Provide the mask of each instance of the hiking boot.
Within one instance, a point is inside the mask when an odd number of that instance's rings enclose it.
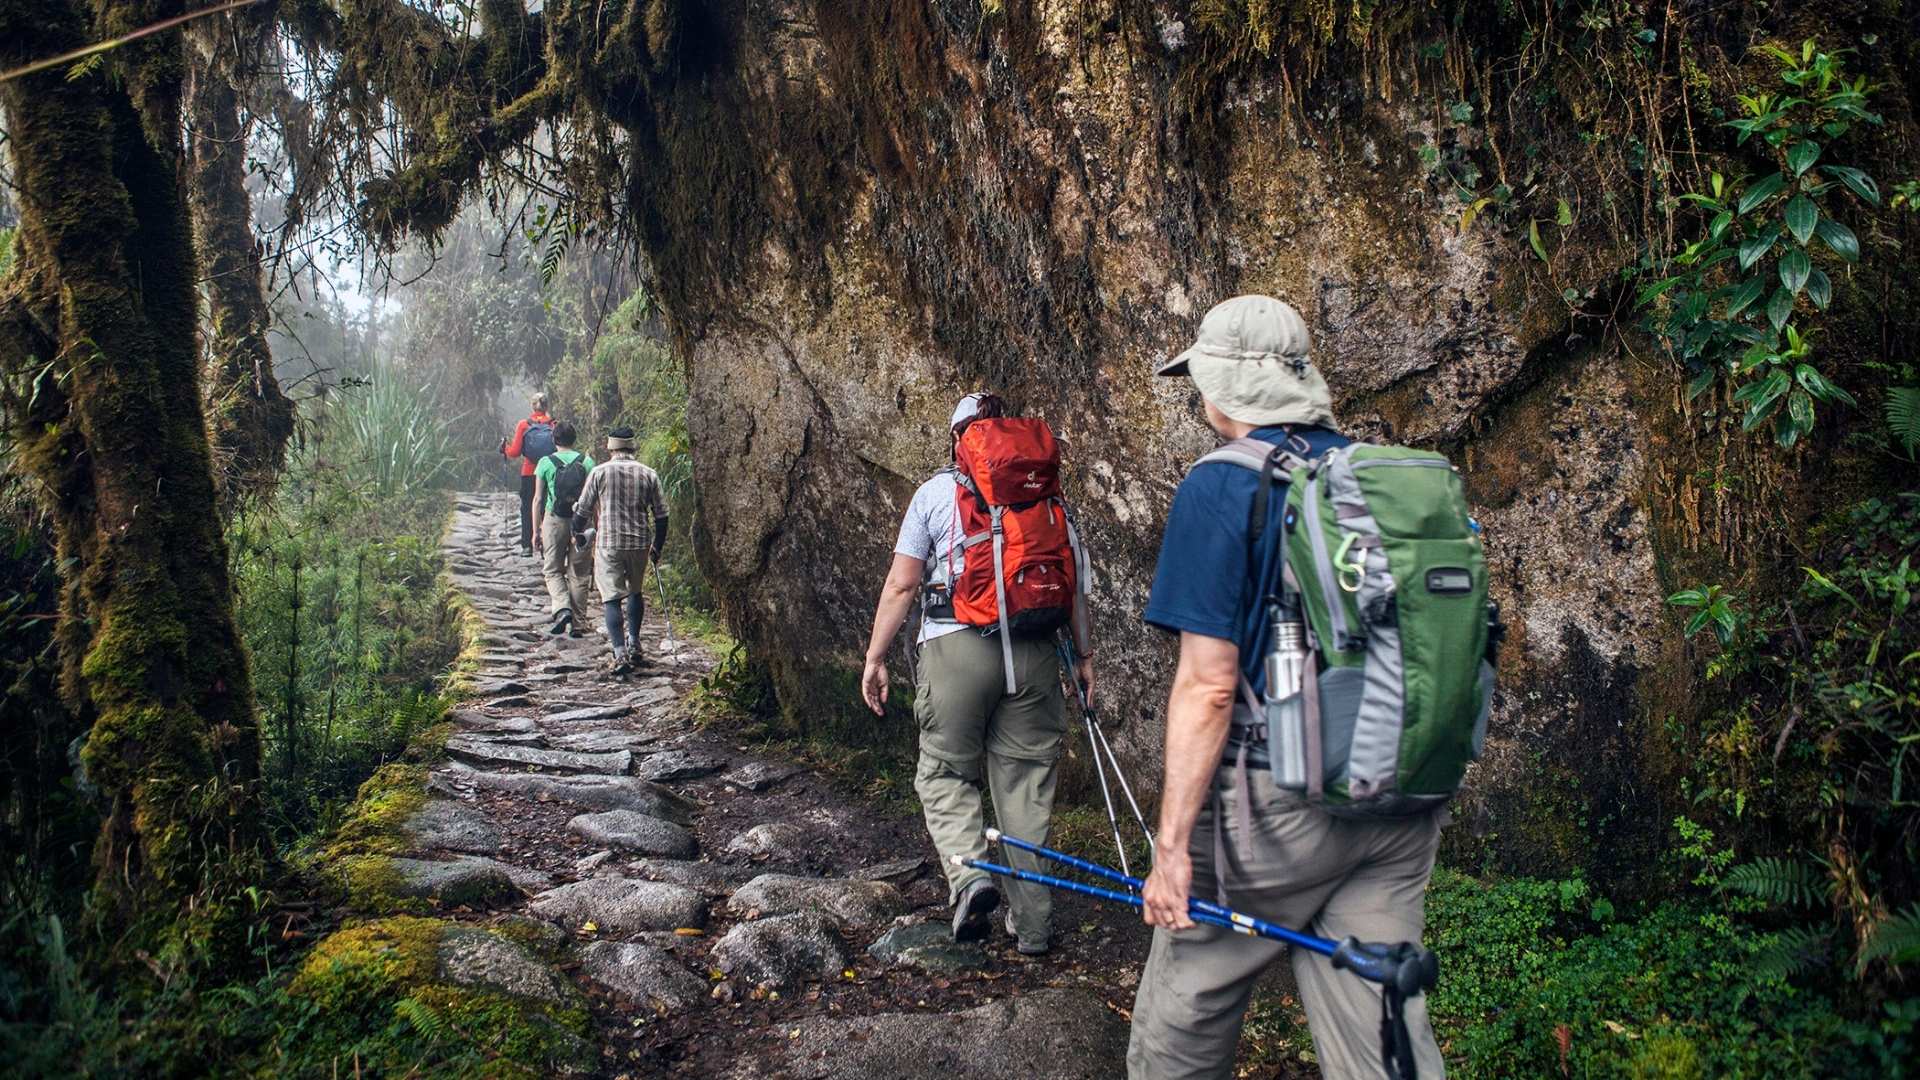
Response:
[[[1045,956],[1050,950],[1050,932],[1036,939],[1023,937],[1016,930],[1013,914],[1010,908],[1004,921],[1007,934],[1014,939],[1017,952],[1026,956]]]
[[[554,620],[548,632],[552,635],[558,635],[572,632],[572,611],[564,609],[554,615]]]
[[[955,904],[952,926],[953,940],[961,943],[982,940],[990,930],[990,914],[998,907],[1001,898],[998,889],[989,878],[979,878],[968,884],[962,891]]]
[[[632,669],[632,659],[630,650],[622,648],[614,650],[612,662],[610,668],[611,673],[617,676],[628,674]]]

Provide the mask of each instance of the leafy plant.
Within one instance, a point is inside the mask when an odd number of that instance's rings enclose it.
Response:
[[[1657,275],[1640,289],[1636,305],[1649,310],[1648,323],[1691,374],[1689,396],[1698,397],[1724,382],[1731,385],[1745,431],[1771,422],[1777,443],[1790,448],[1814,428],[1816,405],[1857,405],[1855,399],[1819,369],[1809,332],[1794,322],[1799,313],[1825,311],[1833,299],[1833,283],[1823,261],[1859,262],[1862,246],[1852,229],[1833,215],[1838,191],[1876,207],[1882,200],[1874,179],[1859,168],[1832,160],[1831,148],[1858,124],[1879,125],[1882,119],[1866,108],[1866,79],[1846,77],[1840,55],[1821,52],[1810,38],[1797,55],[1771,45],[1764,50],[1782,63],[1782,90],[1739,95],[1742,117],[1728,122],[1742,147],[1757,143],[1767,161],[1758,174],[1730,179],[1713,172],[1708,190],[1680,196],[1701,215],[1702,231],[1674,255],[1653,265]]]
[[[1748,895],[1772,905],[1805,908],[1814,907],[1821,901],[1829,886],[1818,869],[1802,861],[1776,857],[1764,857],[1733,867],[1721,879],[1719,887]]]
[[[1897,387],[1889,389],[1885,407],[1885,418],[1893,438],[1901,444],[1910,460],[1920,449],[1920,386],[1910,387]]]
[[[1717,585],[1682,590],[1667,597],[1665,602],[1678,607],[1694,609],[1695,613],[1688,621],[1684,633],[1690,637],[1711,626],[1721,646],[1732,645],[1743,620],[1735,607],[1735,596]]]

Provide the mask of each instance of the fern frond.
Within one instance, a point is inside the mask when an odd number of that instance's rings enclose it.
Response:
[[[1858,956],[1859,967],[1863,969],[1876,960],[1883,960],[1894,968],[1920,959],[1920,901],[1885,919],[1875,928],[1862,947]]]
[[[1753,970],[1762,977],[1783,979],[1817,967],[1827,959],[1831,941],[1831,932],[1825,928],[1796,927],[1779,932],[1759,948],[1753,959]]]
[[[1920,446],[1920,387],[1897,387],[1889,390],[1885,406],[1886,421],[1893,437],[1903,445],[1908,455],[1912,457]]]
[[[417,1034],[431,1042],[442,1042],[451,1031],[450,1026],[442,1016],[429,1005],[417,999],[409,997],[401,1000],[394,1007],[397,1015],[408,1023]]]
[[[1828,886],[1820,871],[1808,863],[1784,858],[1764,857],[1733,868],[1726,873],[1721,882],[1722,887],[1755,897],[1773,905],[1806,908],[1816,906]]]

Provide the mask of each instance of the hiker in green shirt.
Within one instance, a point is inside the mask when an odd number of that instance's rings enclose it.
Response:
[[[563,421],[553,425],[555,452],[540,459],[534,471],[533,543],[543,554],[543,574],[552,606],[553,620],[549,633],[580,637],[589,614],[586,591],[592,576],[592,545],[584,539],[575,544],[571,522],[574,506],[595,463],[586,453],[573,449],[578,434],[572,424]]]

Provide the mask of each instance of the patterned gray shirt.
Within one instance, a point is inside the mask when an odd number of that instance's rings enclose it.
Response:
[[[596,551],[646,551],[652,547],[653,523],[668,516],[668,509],[658,476],[650,467],[630,457],[620,456],[601,464],[592,470],[575,505],[575,515],[596,522]]]

